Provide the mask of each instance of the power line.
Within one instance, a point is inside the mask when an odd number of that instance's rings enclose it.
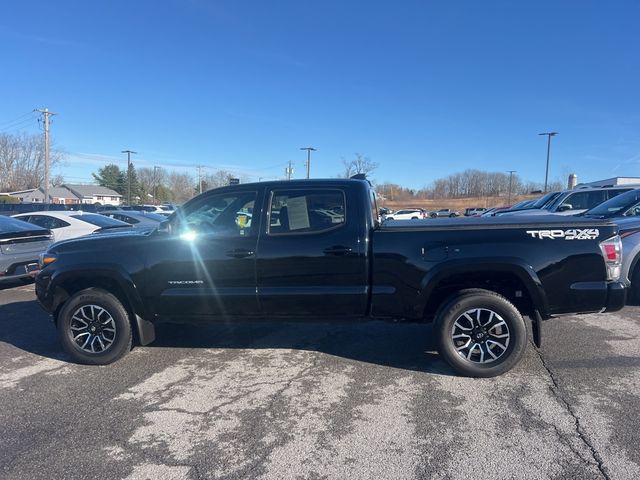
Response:
[[[34,118],[28,118],[13,124],[9,126],[4,127],[0,129],[1,132],[8,132],[13,130],[20,129],[34,123],[36,119]]]
[[[34,111],[30,111],[30,112],[24,114],[12,120],[6,122],[0,123],[0,127],[3,128],[11,124],[22,121],[26,117],[33,116]]]

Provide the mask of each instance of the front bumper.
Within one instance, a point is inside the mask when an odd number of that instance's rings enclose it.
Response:
[[[627,288],[623,282],[610,282],[607,286],[607,301],[605,311],[610,312],[618,311],[624,307],[626,302],[626,296]]]
[[[42,272],[36,276],[35,283],[35,291],[38,302],[43,309],[49,313],[53,313],[53,296],[49,288],[51,280],[50,274],[46,274]]]

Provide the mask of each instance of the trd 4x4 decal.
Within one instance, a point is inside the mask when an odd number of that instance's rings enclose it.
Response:
[[[598,229],[570,229],[566,230],[528,230],[525,232],[533,238],[543,239],[545,238],[554,239],[577,240],[593,240],[599,237],[600,233]]]

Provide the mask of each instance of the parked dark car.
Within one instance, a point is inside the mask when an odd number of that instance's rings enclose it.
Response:
[[[47,204],[39,203],[20,203],[16,204],[6,203],[0,203],[0,215],[11,216],[21,213],[27,213],[37,211],[51,210],[54,211],[63,211],[68,209],[64,204],[57,204],[51,203]]]
[[[20,220],[5,216],[0,216],[0,283],[9,281],[33,278],[40,268],[38,263],[39,255],[47,250],[52,242],[52,236],[50,231]]]
[[[541,218],[483,218],[387,221],[379,223],[375,194],[366,180],[327,179],[270,182],[236,185],[211,190],[192,199],[153,233],[86,237],[54,244],[42,258],[46,265],[36,279],[38,301],[53,315],[63,347],[78,363],[109,364],[129,352],[134,338],[143,345],[154,341],[156,322],[227,322],[241,318],[337,319],[371,317],[433,322],[439,353],[460,374],[481,377],[495,376],[517,365],[527,344],[527,328],[522,315],[532,318],[535,344],[541,345],[541,320],[568,313],[618,310],[624,306],[625,287],[619,280],[621,248],[616,226],[607,220],[549,215]]]
[[[541,207],[526,208],[518,210],[510,210],[502,212],[498,215],[504,216],[509,215],[533,215],[548,214],[573,215],[584,212],[616,196],[633,189],[633,186],[617,186],[615,187],[591,187],[577,188],[560,192],[552,199],[548,201]]]

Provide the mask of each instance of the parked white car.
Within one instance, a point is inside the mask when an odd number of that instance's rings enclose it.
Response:
[[[39,211],[15,215],[14,218],[51,230],[55,242],[62,240],[74,238],[98,232],[111,231],[114,229],[124,228],[131,229],[131,225],[121,221],[98,214],[79,211]]]
[[[404,209],[401,209],[393,213],[387,214],[384,219],[391,220],[395,220],[418,219],[422,219],[426,218],[426,213],[423,209],[419,208],[408,208]]]

